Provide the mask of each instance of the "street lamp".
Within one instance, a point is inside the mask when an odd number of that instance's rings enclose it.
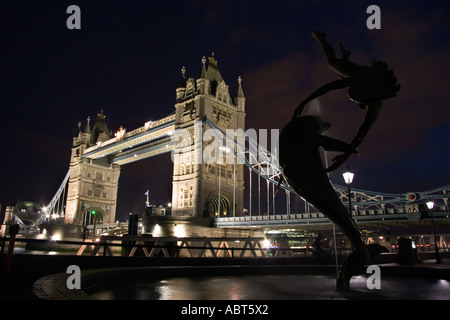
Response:
[[[433,215],[434,202],[432,201],[428,201],[426,204],[428,208],[430,211],[431,218],[433,231],[435,245],[436,263],[440,265],[441,261],[439,253],[439,248],[437,244],[434,220]]]
[[[348,188],[348,193],[349,211],[350,215],[352,215],[351,202],[351,191],[350,186],[352,182],[354,177],[354,174],[350,169],[348,165],[346,171],[342,174],[345,182],[347,184]]]

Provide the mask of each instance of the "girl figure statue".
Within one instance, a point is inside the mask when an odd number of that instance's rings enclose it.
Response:
[[[328,66],[339,75],[340,79],[322,86],[299,104],[294,113],[293,119],[299,117],[303,110],[306,104],[314,99],[323,95],[332,90],[342,89],[348,87],[348,94],[350,99],[359,104],[360,108],[368,110],[364,121],[360,127],[357,134],[353,139],[345,153],[334,158],[334,163],[326,171],[332,171],[336,169],[346,161],[351,154],[355,152],[375,122],[382,107],[382,100],[394,97],[401,88],[392,70],[389,70],[387,64],[381,61],[374,61],[370,67],[366,66],[361,66],[349,60],[351,52],[346,50],[342,44],[338,44],[343,58],[337,58],[334,50],[330,43],[326,40],[326,34],[318,31],[312,31],[312,36],[318,41],[321,46],[327,62]]]

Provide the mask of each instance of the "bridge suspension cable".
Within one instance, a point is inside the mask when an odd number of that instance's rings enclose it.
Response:
[[[50,202],[41,212],[37,219],[36,219],[30,224],[26,224],[16,215],[14,215],[15,221],[20,224],[21,229],[27,229],[27,230],[35,228],[39,226],[47,217],[51,217],[56,214],[60,215],[64,215],[64,201],[66,194],[66,189],[70,175],[70,169],[66,174],[61,184]]]
[[[253,180],[250,173],[256,173],[258,181],[257,185],[258,197],[258,214],[261,215],[261,205],[260,201],[261,193],[261,183],[260,179],[265,179],[267,182],[266,194],[267,198],[267,212],[269,212],[270,183],[272,186],[272,212],[275,212],[275,195],[280,189],[284,189],[286,193],[286,212],[290,213],[291,209],[290,200],[290,193],[296,194],[294,190],[283,180],[281,180],[281,170],[279,166],[277,156],[255,141],[249,134],[242,132],[244,139],[233,139],[219,127],[207,118],[205,118],[205,122],[213,131],[220,143],[230,149],[234,156],[249,169],[250,201],[249,199],[250,215],[254,209],[251,200],[252,194]],[[434,199],[442,201],[444,209],[448,210],[449,205],[448,202],[450,191],[450,185],[437,188],[423,192],[411,192],[399,194],[389,193],[384,193],[352,188],[352,206],[354,210],[382,210],[380,211],[392,210],[402,207],[400,210],[408,212],[418,212],[419,208],[418,201]],[[342,202],[346,204],[348,200],[348,194],[347,187],[332,183]],[[303,199],[305,202],[305,213],[309,211],[309,204]],[[279,188],[275,193],[275,187]]]

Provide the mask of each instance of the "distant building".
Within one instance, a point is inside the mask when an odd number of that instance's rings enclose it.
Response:
[[[155,205],[148,205],[150,206],[146,207],[145,214],[145,216],[163,216],[168,215],[170,214],[166,207],[165,207],[162,205],[157,206]]]

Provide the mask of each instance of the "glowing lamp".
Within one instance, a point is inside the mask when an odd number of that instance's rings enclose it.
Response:
[[[347,169],[343,174],[343,177],[346,184],[349,185],[352,183],[354,176],[354,174],[349,168],[348,166]]]

